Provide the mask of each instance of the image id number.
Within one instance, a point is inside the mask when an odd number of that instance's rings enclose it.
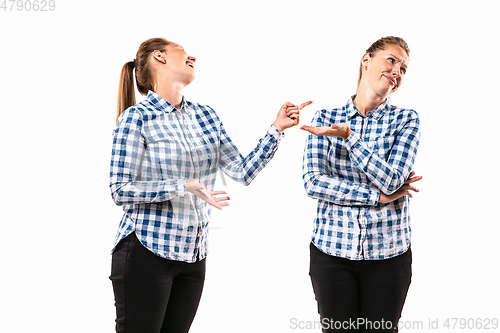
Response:
[[[3,0],[0,6],[0,10],[7,11],[34,11],[38,12],[49,11],[55,11],[55,0]]]

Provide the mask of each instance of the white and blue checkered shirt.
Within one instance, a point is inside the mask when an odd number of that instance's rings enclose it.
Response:
[[[364,116],[355,107],[351,97],[345,106],[335,109],[328,109],[317,111],[310,126],[320,127],[343,123],[347,123],[353,132],[345,141],[338,137],[308,135],[303,160],[303,182],[308,196],[318,199],[317,214],[314,224],[312,243],[321,251],[328,254],[353,260],[376,260],[390,258],[404,253],[409,248],[411,232],[409,209],[409,198],[406,196],[387,204],[378,203],[380,192],[390,195],[398,190],[409,176],[416,157],[420,136],[418,115],[414,110],[399,108],[386,102]]]
[[[194,179],[201,183],[209,190],[213,190],[218,168],[236,181],[248,185],[272,158],[282,137],[281,132],[272,126],[251,153],[245,158],[241,155],[228,136],[220,120],[212,108],[183,100],[181,110],[176,109],[157,94],[150,91],[146,100],[125,110],[120,117],[113,135],[113,144],[110,171],[110,186],[113,199],[117,205],[122,205],[124,212],[114,243],[113,250],[120,241],[134,231],[142,244],[158,256],[177,261],[193,262],[206,257],[207,251],[208,226],[211,208],[205,201],[187,192],[186,179]]]

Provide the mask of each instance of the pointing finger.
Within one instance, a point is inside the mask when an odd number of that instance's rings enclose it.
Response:
[[[312,101],[309,101],[305,102],[299,105],[299,110],[300,110],[305,107],[313,103]]]

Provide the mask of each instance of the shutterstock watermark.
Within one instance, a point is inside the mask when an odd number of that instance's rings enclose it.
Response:
[[[499,322],[498,318],[430,318],[426,320],[421,320],[409,321],[401,320],[394,326],[392,322],[383,320],[377,321],[372,321],[365,318],[350,319],[345,321],[336,321],[328,318],[324,318],[320,320],[310,321],[299,320],[298,318],[290,318],[290,329],[310,330],[329,329],[351,329],[356,330],[362,328],[373,330],[389,330],[397,327],[400,330],[451,330],[449,329],[458,330],[495,330],[499,328]]]

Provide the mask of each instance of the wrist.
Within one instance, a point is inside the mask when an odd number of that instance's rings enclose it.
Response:
[[[343,137],[344,141],[348,139],[347,138],[352,134],[352,131],[349,127],[346,133],[345,137]]]
[[[275,121],[273,124],[281,133],[284,133],[285,128],[284,127],[280,125]]]
[[[186,180],[186,190],[191,193],[192,193],[195,187],[196,182],[195,179],[190,179]]]

